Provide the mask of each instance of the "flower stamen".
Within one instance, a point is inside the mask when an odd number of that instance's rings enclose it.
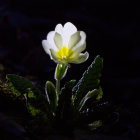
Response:
[[[59,50],[57,51],[57,55],[60,60],[64,62],[72,60],[73,56],[73,52],[74,53],[72,49],[69,49],[65,46],[64,46]]]

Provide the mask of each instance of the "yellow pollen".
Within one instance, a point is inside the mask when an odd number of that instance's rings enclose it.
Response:
[[[64,46],[59,50],[57,51],[57,55],[60,60],[64,62],[66,61],[70,61],[72,59],[73,55],[73,50],[71,49],[69,49],[65,46]]]

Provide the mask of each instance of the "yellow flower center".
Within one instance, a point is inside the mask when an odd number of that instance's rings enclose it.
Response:
[[[64,46],[59,50],[57,51],[57,55],[60,60],[65,63],[67,62],[65,61],[69,61],[72,60],[73,54],[73,50],[71,49],[69,49],[65,46]]]

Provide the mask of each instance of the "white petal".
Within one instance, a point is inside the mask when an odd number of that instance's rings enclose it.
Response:
[[[50,31],[52,32],[49,32],[47,36],[47,40],[50,45],[49,49],[50,48],[51,48],[56,51],[59,49],[57,48],[55,42],[54,41],[55,31]]]
[[[72,23],[68,22],[64,25],[63,31],[67,33],[72,35],[73,34],[78,31],[77,30],[77,29]]]
[[[42,45],[44,49],[47,54],[51,55],[50,52],[50,50],[49,50],[51,46],[48,42],[47,40],[43,40],[42,43]]]
[[[63,45],[68,46],[68,43],[70,39],[71,35],[73,35],[76,31],[77,33],[77,29],[72,23],[68,22],[64,25],[63,32]]]
[[[55,31],[60,34],[62,34],[63,30],[63,26],[61,24],[57,24],[55,28]]]
[[[86,36],[85,32],[81,31],[80,32],[81,40],[74,46],[73,50],[75,50],[80,47],[84,45],[82,44],[85,44],[86,40]]]
[[[55,51],[52,49],[50,49],[51,57],[51,59],[55,61],[57,64],[59,62],[58,59],[56,51]]]
[[[79,64],[84,62],[88,59],[89,55],[88,51],[87,53],[86,51],[83,55],[83,53],[80,53],[79,57],[74,60],[69,63],[72,63]]]
[[[78,55],[80,55],[78,54],[85,50],[86,46],[86,34],[82,31],[80,31],[81,40],[71,49],[74,51],[74,57]]]
[[[68,48],[71,49],[72,48],[81,40],[80,31],[77,32],[72,35],[71,36],[68,44]]]
[[[54,37],[54,41],[58,49],[61,49],[62,45],[63,45],[62,38],[60,34],[56,32]]]
[[[85,43],[75,49],[74,49],[73,53],[74,51],[73,57],[78,57],[81,52],[85,50],[86,46],[86,41]]]

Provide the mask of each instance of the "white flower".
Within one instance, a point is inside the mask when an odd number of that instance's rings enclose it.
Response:
[[[89,53],[88,52],[82,53],[81,52],[85,50],[86,46],[86,34],[82,31],[77,31],[77,29],[72,23],[68,22],[64,25],[64,27],[60,24],[59,24],[55,27],[55,31],[53,31],[49,32],[47,36],[47,40],[43,40],[42,43],[44,50],[49,54],[50,58],[54,60],[57,63],[67,64],[70,63],[76,63],[76,64],[84,62],[88,59],[89,55]]]

